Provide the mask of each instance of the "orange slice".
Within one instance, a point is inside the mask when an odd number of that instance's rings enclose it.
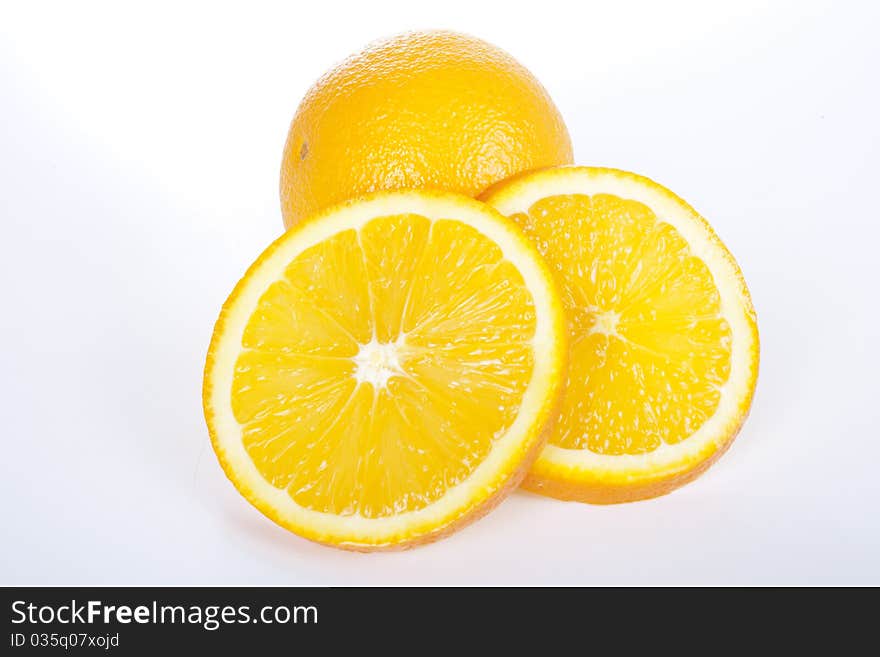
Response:
[[[337,206],[293,228],[269,247],[246,273],[223,307],[209,349],[204,380],[204,408],[213,446],[228,477],[250,502],[275,522],[309,539],[344,548],[366,550],[407,546],[436,538],[481,515],[518,484],[545,441],[547,421],[555,415],[567,355],[564,314],[551,274],[533,245],[515,225],[484,204],[456,194],[396,191]]]
[[[596,503],[624,502],[662,495],[698,476],[727,449],[742,424],[751,404],[757,378],[759,345],[755,314],[744,279],[733,257],[708,225],[688,204],[655,182],[631,173],[603,168],[561,167],[522,176],[490,191],[485,200],[521,225],[549,262],[561,288],[568,321],[570,364],[566,389],[555,431],[523,485],[528,489],[560,498]]]

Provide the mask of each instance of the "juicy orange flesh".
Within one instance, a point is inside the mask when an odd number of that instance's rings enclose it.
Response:
[[[468,225],[452,220],[431,221],[415,214],[374,218],[357,231],[348,229],[302,252],[287,267],[283,278],[267,288],[246,326],[232,386],[232,407],[247,451],[262,476],[305,508],[340,515],[358,514],[372,519],[424,508],[471,474],[513,422],[533,370],[534,302],[520,274],[494,243]]]
[[[551,443],[563,448],[584,449],[607,455],[640,454],[687,439],[717,411],[721,387],[730,376],[731,328],[720,313],[720,296],[707,265],[693,255],[683,237],[642,203],[605,194],[589,195],[573,194],[546,197],[513,218],[528,232],[551,265],[563,293],[571,340],[568,379],[563,403]]]

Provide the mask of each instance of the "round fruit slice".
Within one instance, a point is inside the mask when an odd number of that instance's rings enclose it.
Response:
[[[437,538],[486,512],[519,483],[546,439],[548,420],[556,414],[567,354],[564,312],[549,269],[523,232],[487,205],[457,194],[394,191],[337,206],[297,226],[273,243],[245,274],[222,309],[208,353],[204,382],[204,409],[214,449],[228,477],[251,503],[277,523],[304,537],[340,547],[365,550],[406,546]]]
[[[728,448],[748,413],[757,378],[759,345],[755,314],[743,277],[733,257],[705,221],[690,206],[665,188],[642,176],[612,169],[565,167],[528,174],[490,191],[485,200],[522,225],[551,265],[561,289],[568,321],[570,361],[567,385],[557,423],[548,444],[523,484],[525,488],[559,498],[595,503],[625,502],[659,496],[697,477]]]

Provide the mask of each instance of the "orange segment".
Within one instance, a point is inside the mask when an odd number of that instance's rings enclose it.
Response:
[[[244,331],[242,339],[242,347],[261,351],[332,356],[353,356],[357,350],[357,343],[346,329],[318,306],[299,288],[293,286],[285,280],[279,280],[272,283],[261,297]]]
[[[302,294],[319,313],[332,320],[356,342],[369,341],[374,331],[366,267],[356,231],[348,230],[308,249],[297,257],[285,270],[285,279]]]
[[[376,337],[381,342],[393,342],[401,333],[405,307],[412,294],[416,271],[423,259],[431,230],[432,222],[418,214],[399,217],[388,217],[383,221],[371,221],[360,230],[361,242],[366,264],[366,276],[363,281],[369,280],[369,288],[372,298],[370,314],[375,319]]]

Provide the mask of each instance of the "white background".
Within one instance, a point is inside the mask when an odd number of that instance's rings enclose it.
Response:
[[[0,18],[0,272],[2,276],[0,398],[2,417],[0,584],[469,584],[751,584],[880,583],[880,402],[878,398],[880,169],[879,6],[874,2],[535,2],[371,2],[219,5],[162,4],[4,3]],[[428,26],[475,33],[510,51],[542,80],[568,122],[578,163],[620,167],[649,175],[684,196],[711,221],[741,263],[758,309],[762,343],[761,375],[752,415],[733,448],[704,478],[664,498],[623,506],[593,507],[516,493],[489,517],[439,543],[404,553],[358,555],[311,544],[274,525],[247,504],[224,478],[210,448],[200,406],[202,365],[213,322],[225,297],[250,262],[282,229],[277,191],[279,162],[288,124],[304,91],[327,67],[377,37]]]

